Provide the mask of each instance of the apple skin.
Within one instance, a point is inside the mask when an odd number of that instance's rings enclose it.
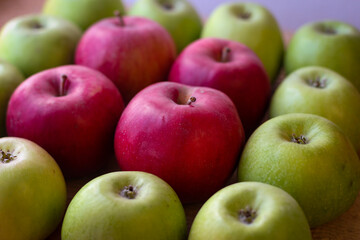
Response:
[[[309,224],[303,212],[296,200],[287,193],[281,189],[267,184],[256,182],[243,182],[234,184],[222,189],[212,196],[201,208],[195,218],[190,231],[189,240],[256,240],[260,239],[265,240],[286,240],[290,239],[295,240],[312,240]],[[248,213],[254,212],[255,218],[242,219],[241,214],[241,210]]]
[[[289,113],[306,113],[315,114],[326,118],[338,125],[349,138],[353,144],[360,157],[360,130],[356,125],[360,120],[360,94],[356,88],[347,80],[335,72],[322,67],[305,67],[297,70],[288,76],[276,89],[271,101],[270,108],[270,118]],[[324,84],[324,86],[316,87],[310,85],[318,79],[319,84]]]
[[[0,239],[17,240],[33,240],[44,239],[53,232],[61,221],[66,207],[66,187],[64,178],[60,169],[53,158],[43,149],[36,144],[26,139],[7,137],[5,138],[0,138],[0,149],[5,152],[10,152],[15,158],[9,162],[5,163],[2,152],[0,156],[0,219],[2,219],[0,230]]]
[[[79,28],[70,22],[56,17],[39,15],[28,15],[15,18],[6,23],[3,27],[0,33],[0,57],[6,61],[14,65],[27,77],[43,70],[59,66],[73,63],[76,46],[81,36],[81,32]]]
[[[11,95],[17,86],[24,80],[24,76],[22,74],[16,67],[9,63],[1,59],[0,60],[0,86],[1,84],[0,91],[0,137],[6,136],[7,135],[6,130],[6,114],[8,102],[10,98]]]
[[[204,87],[194,87],[172,82],[164,82],[151,85],[137,94],[125,109],[118,123],[115,135],[115,152],[120,168],[125,171],[142,171],[151,173],[163,179],[172,186],[183,202],[197,202],[206,199],[223,186],[235,169],[238,157],[244,143],[244,132],[235,107],[229,97],[217,90]],[[192,96],[196,98],[195,102],[187,105],[188,99]]]
[[[115,17],[102,20],[88,29],[81,39],[76,52],[76,64],[83,65],[98,70],[104,74],[115,83],[122,95],[125,102],[129,102],[132,97],[139,91],[152,83],[166,80],[172,64],[176,56],[176,52],[174,43],[171,37],[166,30],[157,23],[149,19],[138,17],[122,17],[125,26],[120,25],[120,18]]]
[[[201,33],[202,27],[202,21],[196,10],[194,8],[187,0],[169,0],[165,1],[159,0],[139,0],[130,8],[129,15],[139,16],[146,17],[155,21],[162,25],[171,35],[175,43],[178,54],[188,45],[199,38]]]
[[[86,184],[75,196],[72,200],[68,208],[63,222],[61,236],[63,240],[70,240],[107,239],[118,240],[122,239],[135,240],[140,239],[155,240],[165,240],[169,239],[178,240],[185,239],[186,233],[186,219],[184,210],[178,197],[172,188],[165,182],[154,175],[142,172],[113,172],[98,177]],[[124,197],[122,193],[125,187],[130,185],[137,190],[135,198],[131,199]]]
[[[301,28],[296,31],[289,43],[284,63],[287,74],[306,66],[320,66],[328,68],[338,73],[354,84],[359,91],[360,91],[360,38],[360,31],[354,27],[343,22],[335,21],[323,21],[319,22],[312,22],[302,26]]]
[[[263,63],[266,70],[271,81],[274,82],[277,78],[281,66],[284,53],[284,45],[281,32],[276,20],[270,12],[264,7],[256,3],[242,2],[223,3],[213,11],[204,26],[201,37],[212,37],[223,38],[240,42],[244,44],[254,51]]]
[[[68,65],[44,71],[32,76],[19,85],[11,97],[9,102],[7,114],[7,129],[9,136],[22,137],[33,141],[41,146],[53,156],[60,166],[65,175],[72,177],[79,177],[94,172],[104,165],[107,159],[113,152],[113,136],[115,128],[124,106],[119,92],[114,84],[102,74],[94,70],[82,66]],[[64,85],[65,93],[62,97],[59,90],[63,74],[68,78]]]
[[[121,0],[100,0],[102,1],[94,0],[47,0],[43,8],[43,13],[49,15],[60,17],[68,20],[72,22],[77,25],[80,29],[85,30],[90,26],[101,19],[113,16],[114,12],[116,10],[123,14],[125,13],[124,7]]]
[[[332,122],[322,117],[316,115],[299,113],[293,113],[279,116],[271,119],[260,126],[249,139],[242,154],[238,169],[238,181],[253,181],[267,183],[281,188],[294,197],[302,208],[309,222],[310,227],[319,226],[336,218],[350,208],[359,193],[360,185],[360,162],[355,150],[347,136]],[[302,135],[306,137],[306,144],[299,144],[292,141],[293,133],[297,139]]]
[[[271,91],[271,85],[262,63],[252,51],[244,45],[234,41],[214,38],[205,38],[197,41],[188,46],[179,56],[175,61],[169,75],[169,81],[181,83],[194,86],[202,86],[215,88],[227,94],[235,104],[245,131],[247,138],[259,124],[263,117],[268,104]],[[228,54],[226,62],[221,61],[223,49],[228,48],[232,51]]]

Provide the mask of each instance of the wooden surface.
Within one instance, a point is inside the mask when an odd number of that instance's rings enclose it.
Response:
[[[313,239],[316,240],[360,240],[360,194],[353,206],[345,213],[334,221],[314,229],[312,229]],[[0,27],[8,20],[13,17],[23,14],[33,13],[41,11],[43,0],[0,0]],[[93,178],[107,172],[119,170],[114,159],[113,159],[105,169],[95,175],[80,179],[74,180],[67,180],[68,198],[68,204],[72,198],[82,186]],[[195,204],[191,205],[185,205],[188,227],[189,229],[195,216],[202,204]],[[60,232],[61,224],[58,228],[50,237],[49,235],[48,240],[60,240]],[[228,184],[235,182],[235,177],[234,175]],[[285,34],[285,38],[287,41],[290,37],[289,34]]]

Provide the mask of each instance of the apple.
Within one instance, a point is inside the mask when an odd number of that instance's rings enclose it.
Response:
[[[360,67],[360,31],[353,26],[343,22],[326,20],[327,21],[312,22],[302,26],[301,28],[296,31],[289,43],[284,63],[286,71],[288,74],[302,67],[315,65],[325,67],[335,71],[353,83],[360,92]]]
[[[238,180],[262,182],[276,186],[286,191],[295,198],[303,210],[309,222],[310,227],[315,227],[330,221],[336,218],[350,208],[359,193],[360,185],[360,162],[355,150],[347,136],[331,121],[317,115],[300,113],[292,113],[283,115],[270,119],[259,127],[252,135],[244,148],[238,168]]]
[[[3,27],[0,33],[0,58],[14,65],[27,77],[43,70],[67,64],[73,63],[76,46],[81,36],[81,32],[79,28],[70,22],[56,17],[40,15],[27,15],[15,18],[6,23]]]
[[[123,109],[123,103],[119,92],[114,84],[102,74],[94,70],[81,66],[69,65],[43,71],[29,78],[19,85],[11,97],[9,102],[7,114],[7,130],[9,135],[29,139],[40,145],[53,156],[67,176],[74,177],[82,176],[96,171],[106,162],[107,158],[113,154],[113,138],[116,125]]]
[[[184,210],[178,197],[172,188],[165,182],[154,175],[142,172],[112,172],[98,177],[92,180],[83,187],[79,191],[72,200],[66,212],[61,231],[61,240],[70,240],[107,239],[118,240],[122,239],[133,240],[143,239],[152,240],[168,240],[166,239],[178,240],[185,239],[186,233],[186,219]]]
[[[90,26],[96,22],[104,18],[111,17],[115,11],[125,12],[124,7],[121,0],[62,0],[46,0],[43,9],[43,14],[51,15],[63,18],[69,20],[75,24],[84,31]]]
[[[270,81],[261,62],[253,52],[243,44],[229,40],[214,38],[205,38],[197,41],[188,46],[179,56],[175,61],[169,75],[169,80],[172,81],[189,85],[211,87],[222,91],[228,95],[235,104],[245,131],[245,136],[250,136],[251,132],[256,128],[262,119],[267,106],[271,91]]]
[[[149,86],[137,94],[126,107],[117,125],[114,143],[117,160],[121,169],[125,171],[142,171],[151,173],[163,179],[172,186],[183,202],[198,202],[206,199],[222,187],[234,171],[238,156],[244,143],[244,135],[243,128],[234,104],[227,95],[217,90],[204,87],[194,87],[172,82],[161,82]]]
[[[223,38],[240,42],[246,45],[256,53],[262,62],[272,82],[276,79],[281,67],[284,50],[284,46],[281,31],[276,20],[270,12],[264,7],[256,3],[242,2],[233,2],[231,3],[223,3],[213,11],[204,26],[202,33],[202,37],[214,37]]]
[[[201,208],[195,218],[190,231],[189,240],[215,240],[226,239],[249,240],[255,240],[259,239],[266,240],[312,240],[309,224],[303,212],[296,200],[287,193],[281,189],[267,184],[256,182],[243,182],[234,184],[222,189],[212,196]]]
[[[15,89],[24,79],[23,75],[21,73],[16,67],[9,63],[1,59],[0,60],[0,86],[1,84],[0,91],[0,136],[2,137],[7,135],[6,130],[6,113],[8,102],[10,98],[11,95]]]
[[[319,115],[330,120],[339,126],[352,142],[359,156],[360,156],[360,128],[356,127],[360,120],[360,94],[356,87],[347,80],[335,72],[322,67],[305,67],[295,71],[286,78],[279,86],[276,90],[272,98],[270,108],[270,117],[273,117],[289,113],[309,113]]]
[[[25,139],[9,137],[0,138],[0,217],[1,221],[0,234],[0,239],[14,240],[17,239],[44,239],[53,232],[61,221],[66,207],[66,187],[64,178],[60,169],[53,158],[43,149],[36,144]]]
[[[132,97],[139,91],[149,85],[155,82],[166,80],[172,64],[176,56],[176,52],[174,43],[168,32],[156,22],[142,17],[123,17],[119,15],[117,17],[105,19],[95,24],[84,34],[79,43],[76,53],[76,64],[83,65],[98,70],[104,74],[115,83],[122,95],[125,102],[129,102]]]
[[[163,26],[171,35],[175,43],[178,54],[189,44],[199,38],[201,33],[202,27],[202,21],[200,17],[197,12],[191,4],[186,0],[139,0],[129,9],[129,15],[140,16],[148,18],[153,20],[157,22]]]

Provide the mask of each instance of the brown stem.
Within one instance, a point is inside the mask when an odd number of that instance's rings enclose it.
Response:
[[[225,47],[222,49],[221,62],[227,62],[229,61],[229,57],[231,50],[229,47]]]
[[[192,96],[191,96],[187,102],[187,105],[192,105],[190,104],[196,101],[196,98]]]
[[[125,24],[122,14],[121,15],[120,11],[116,10],[115,9],[114,14],[119,20],[119,24],[122,28],[123,26],[124,28]]]
[[[67,75],[63,74],[65,75],[61,75],[61,79],[59,91],[59,96],[64,96],[66,94],[65,91],[65,87],[66,83],[68,80],[68,79]]]

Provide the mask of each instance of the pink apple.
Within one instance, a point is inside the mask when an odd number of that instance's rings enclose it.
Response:
[[[252,50],[240,43],[233,41],[214,38],[204,38],[193,43],[184,50],[176,60],[171,70],[169,78],[170,81],[196,86],[204,86],[214,88],[222,91],[228,95],[233,101],[237,109],[248,138],[251,133],[259,124],[263,117],[270,94],[271,88],[270,81],[261,62]]]
[[[101,167],[113,151],[113,136],[116,125],[123,109],[123,104],[121,96],[115,85],[102,74],[94,70],[80,66],[68,65],[43,71],[32,76],[19,85],[11,97],[9,102],[7,114],[7,130],[9,135],[28,139],[40,145],[52,155],[66,175],[75,176],[81,176],[94,171]]]
[[[176,51],[174,42],[168,32],[161,26],[157,23],[149,19],[138,17],[119,17],[105,19],[95,24],[87,30],[80,41],[76,53],[76,64],[84,65],[97,70],[103,73],[116,84],[126,103],[139,91],[145,87],[155,82],[166,80],[172,64],[176,56]]]
[[[119,121],[115,134],[115,151],[118,162],[122,170],[145,171],[156,175],[170,184],[184,202],[194,202],[206,199],[222,187],[233,172],[240,152],[244,143],[244,134],[242,125],[234,105],[228,96],[217,90],[204,87],[193,87],[182,84],[169,82],[161,82],[147,87],[135,96],[125,109]]]

